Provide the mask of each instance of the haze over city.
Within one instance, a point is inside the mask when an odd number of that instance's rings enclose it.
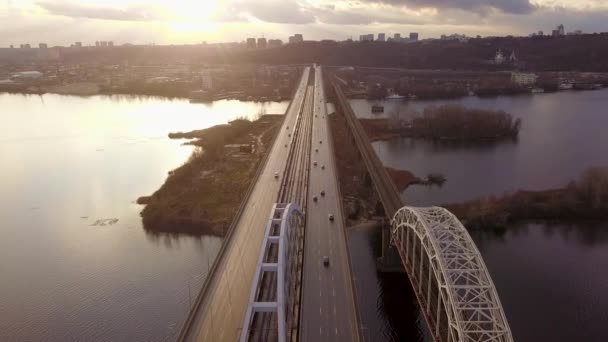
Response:
[[[541,30],[549,30],[560,23],[573,30],[588,32],[600,32],[608,18],[608,2],[601,0],[461,0],[449,1],[427,0],[363,0],[359,1],[325,0],[208,0],[202,1],[190,0],[176,1],[160,0],[142,1],[138,0],[78,1],[50,0],[33,1],[23,0],[5,0],[0,3],[0,46],[17,45],[25,41],[35,44],[45,41],[49,46],[70,44],[76,41],[113,41],[119,44],[127,43],[142,44],[194,44],[202,42],[240,42],[247,35],[284,39],[296,32],[302,33],[307,39],[316,40],[328,39],[341,40],[372,32],[400,33],[417,32],[424,38],[437,38],[443,34],[459,34],[489,36],[524,35]]]

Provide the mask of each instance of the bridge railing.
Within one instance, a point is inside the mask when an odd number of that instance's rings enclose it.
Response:
[[[249,302],[241,332],[240,341],[245,342],[255,340],[285,342],[291,340],[291,336],[294,332],[292,325],[294,321],[294,305],[297,274],[297,261],[298,246],[303,236],[303,215],[298,205],[293,203],[287,204],[277,203],[273,207],[269,221],[266,227],[264,239],[260,252],[251,289]],[[270,301],[261,301],[262,291],[269,291],[262,288],[262,280],[264,275],[270,272],[276,273],[276,284],[270,288],[270,295],[266,294]],[[275,257],[270,251],[274,247],[278,247],[278,252]]]
[[[430,326],[431,333],[437,341],[513,341],[510,329],[496,290],[483,260],[469,234],[456,217],[444,208],[436,207],[422,208],[404,207],[397,211],[392,219],[391,240],[398,250],[422,310]]]

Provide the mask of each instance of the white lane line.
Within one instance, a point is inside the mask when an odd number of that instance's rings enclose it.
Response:
[[[338,329],[336,326],[335,330],[335,334],[337,337],[338,333]]]
[[[320,314],[322,317],[322,307],[319,308]]]
[[[335,303],[333,309],[334,317],[336,314],[336,308]]]
[[[333,293],[333,297],[337,296],[336,295],[336,292],[334,287],[332,291]]]
[[[319,296],[322,297],[322,292],[320,289]]]
[[[321,337],[322,335],[322,327],[319,327],[319,331]]]

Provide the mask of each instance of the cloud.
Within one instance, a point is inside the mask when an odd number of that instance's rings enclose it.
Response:
[[[459,9],[481,13],[485,13],[493,9],[507,13],[518,14],[527,14],[533,12],[537,7],[528,0],[363,0],[367,2],[383,3],[393,5],[402,5],[413,8],[418,8]]]
[[[307,24],[315,22],[315,17],[308,7],[295,0],[267,0],[263,1],[247,0],[237,0],[230,6],[233,10],[243,12],[245,18],[248,15],[265,22],[284,24]]]
[[[151,7],[132,7],[122,8],[95,6],[89,6],[75,3],[51,1],[38,1],[37,5],[51,14],[75,18],[84,18],[108,20],[129,21],[143,21],[159,19],[159,17]]]

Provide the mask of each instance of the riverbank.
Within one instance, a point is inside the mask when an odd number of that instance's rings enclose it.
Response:
[[[182,233],[195,235],[208,234],[223,236],[235,215],[241,201],[252,181],[256,170],[264,155],[271,145],[283,119],[283,115],[265,115],[255,121],[241,119],[235,120],[228,124],[214,126],[206,129],[182,133],[172,133],[168,136],[174,139],[196,139],[187,143],[199,146],[185,164],[171,172],[165,182],[153,195],[140,197],[137,203],[146,205],[141,213],[144,229],[155,232]]]
[[[593,168],[584,172],[577,181],[570,183],[563,188],[540,191],[519,191],[499,197],[492,197],[479,199],[462,203],[443,205],[457,216],[468,229],[485,229],[504,228],[511,224],[528,221],[570,222],[589,221],[608,221],[608,168]]]
[[[289,100],[289,96],[274,95],[270,94],[264,95],[246,94],[243,92],[222,92],[211,94],[203,99],[196,97],[192,97],[192,93],[189,87],[176,86],[174,87],[115,87],[111,88],[100,86],[93,82],[76,82],[64,84],[32,86],[15,84],[8,87],[2,87],[0,84],[0,93],[22,94],[35,95],[51,94],[81,96],[110,95],[154,96],[175,99],[188,99],[193,102],[210,103],[214,101],[226,100],[254,101],[259,102],[284,101]]]
[[[383,210],[377,207],[379,199],[367,174],[367,170],[364,164],[360,159],[356,146],[350,142],[346,120],[341,114],[334,113],[329,115],[330,127],[332,134],[341,192],[343,196],[342,204],[347,217],[347,226],[353,226],[364,222],[382,214]],[[384,167],[400,192],[404,191],[410,186],[415,185],[434,186],[432,185],[442,186],[446,180],[443,175],[435,174],[429,174],[426,179],[421,178],[406,170]]]

